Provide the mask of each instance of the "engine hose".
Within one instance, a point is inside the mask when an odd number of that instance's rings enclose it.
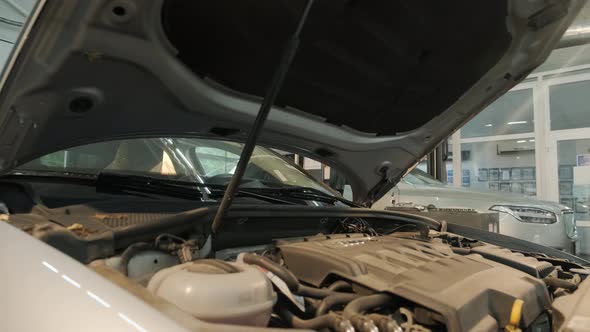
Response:
[[[352,285],[348,282],[341,280],[340,280],[331,284],[327,289],[332,291],[351,290],[352,290]]]
[[[243,260],[245,263],[259,266],[271,272],[280,278],[286,284],[290,291],[296,293],[299,289],[301,285],[298,280],[292,272],[288,270],[276,263],[262,256],[248,253],[243,255]]]
[[[364,313],[368,310],[373,308],[382,306],[390,303],[395,299],[391,295],[383,293],[379,293],[366,296],[360,297],[352,301],[345,307],[344,312],[344,316],[351,316]]]
[[[344,309],[343,313],[344,317],[350,320],[356,330],[360,332],[375,332],[379,331],[377,326],[375,324],[368,316],[362,315],[367,311],[374,308],[383,306],[392,302],[394,298],[391,295],[380,293],[371,295],[360,297],[349,302]]]
[[[131,259],[137,254],[141,252],[154,249],[153,244],[144,242],[139,242],[131,245],[126,248],[123,252],[120,257],[121,261],[120,262],[120,270],[123,275],[128,276],[128,265]]]
[[[575,291],[578,287],[577,285],[569,281],[553,277],[544,277],[543,280],[547,286],[551,286],[557,288],[562,288],[569,291]]]
[[[467,255],[471,253],[471,249],[469,248],[459,248],[453,247],[451,248],[453,252],[453,253],[461,255]]]
[[[322,299],[333,294],[348,294],[346,293],[341,293],[326,289],[322,289],[301,285],[296,277],[292,272],[276,263],[262,256],[246,253],[242,257],[244,263],[255,265],[259,266],[271,272],[283,280],[291,292],[303,296],[318,299]]]
[[[300,295],[305,297],[309,297],[317,299],[323,299],[328,296],[338,294],[350,294],[348,293],[344,293],[332,291],[328,289],[324,288],[320,289],[320,288],[311,287],[304,285],[300,285],[298,290],[294,292],[298,295]]]
[[[348,303],[353,300],[359,297],[359,295],[351,293],[343,293],[339,294],[333,294],[326,297],[322,300],[316,309],[315,315],[320,316],[328,312],[334,306]]]
[[[294,328],[318,330],[328,328],[336,332],[355,332],[354,328],[351,323],[351,322],[341,316],[334,314],[328,314],[320,316],[307,320],[299,318],[285,308],[279,308],[279,316]]]

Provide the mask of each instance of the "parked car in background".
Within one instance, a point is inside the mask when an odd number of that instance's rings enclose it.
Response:
[[[499,212],[499,230],[501,234],[505,234],[510,236],[574,253],[575,245],[578,235],[576,224],[575,212],[570,208],[558,203],[538,200],[527,196],[510,193],[487,190],[479,190],[452,186],[439,181],[420,169],[414,168],[386,195],[374,204],[372,208],[381,209],[392,206],[412,206],[419,207],[432,205],[439,208],[466,208],[481,211],[493,210]]]

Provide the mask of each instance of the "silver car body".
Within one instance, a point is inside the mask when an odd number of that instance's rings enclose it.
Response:
[[[4,313],[0,325],[2,331],[20,332],[47,331],[72,332],[87,331],[116,332],[120,331],[137,332],[174,331],[232,331],[253,332],[259,329],[252,327],[209,323],[195,318],[174,307],[166,311],[156,309],[153,303],[149,304],[135,295],[113,283],[67,255],[22,231],[4,222],[0,222],[0,261],[6,267],[10,266],[10,274],[5,267],[2,282],[2,292],[4,300],[0,302],[0,309]],[[18,255],[10,248],[20,248]],[[265,331],[273,332],[273,328]]]
[[[571,209],[558,203],[538,200],[527,196],[503,192],[495,192],[487,190],[477,190],[466,188],[461,188],[437,182],[420,184],[404,178],[386,195],[374,204],[373,208],[382,209],[392,205],[409,206],[425,206],[432,205],[442,208],[466,208],[481,211],[487,211],[494,206],[513,206],[539,208],[556,214],[557,220],[554,224],[539,224],[522,222],[509,213],[499,212],[499,229],[500,233],[521,239],[563,250],[572,251],[578,236],[575,224],[575,215]]]
[[[0,242],[3,250],[0,250],[0,260],[5,267],[11,266],[11,273],[4,273],[2,290],[4,298],[11,301],[0,301],[0,308],[5,314],[2,319],[2,331],[80,331],[80,326],[85,326],[84,331],[184,331],[182,327],[172,320],[166,317],[146,303],[93,272],[78,262],[46,244],[5,223],[0,223]],[[10,248],[21,248],[16,255]],[[27,317],[26,312],[35,314]]]

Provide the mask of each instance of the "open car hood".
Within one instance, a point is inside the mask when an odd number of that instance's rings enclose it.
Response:
[[[543,62],[581,7],[582,1],[551,0],[425,1],[344,1],[322,0],[315,2],[301,36],[301,45],[258,143],[307,155],[339,169],[352,185],[356,201],[371,203],[387,192],[408,169],[454,131]],[[44,154],[77,145],[119,138],[157,136],[204,136],[243,141],[255,117],[286,42],[293,30],[306,1],[249,0],[173,1],[114,0],[110,1],[56,1],[40,2],[34,10],[0,83],[3,87],[0,100],[0,168],[3,173]]]

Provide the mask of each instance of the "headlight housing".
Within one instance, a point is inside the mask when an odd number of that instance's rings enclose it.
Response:
[[[578,236],[576,221],[575,214],[573,210],[568,209],[566,210],[562,210],[562,219],[564,223],[565,229],[566,227],[567,236],[572,240],[577,240]]]
[[[490,210],[511,214],[511,215],[518,220],[522,222],[538,224],[552,224],[557,222],[557,218],[556,214],[550,211],[539,208],[522,206],[500,205],[495,205],[490,208]]]

